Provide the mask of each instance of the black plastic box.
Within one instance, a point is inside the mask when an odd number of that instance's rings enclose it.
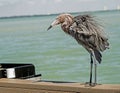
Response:
[[[35,76],[35,68],[33,64],[22,64],[8,63],[0,63],[0,78],[28,78],[34,76]]]

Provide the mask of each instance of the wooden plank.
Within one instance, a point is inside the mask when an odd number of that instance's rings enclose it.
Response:
[[[70,92],[58,91],[54,91],[42,90],[28,89],[24,89],[16,88],[12,88],[0,87],[0,93],[76,93],[74,92]]]
[[[0,93],[120,93],[120,84],[106,84],[98,85],[94,87],[86,86],[84,84],[78,83],[62,82],[37,82],[26,80],[9,79],[0,79]],[[16,92],[17,91],[19,92]]]

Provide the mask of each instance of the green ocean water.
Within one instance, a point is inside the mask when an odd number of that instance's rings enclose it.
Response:
[[[6,18],[0,19],[0,62],[3,63],[31,63],[35,65],[36,69],[36,73],[41,73],[42,75],[42,79],[45,80],[51,80],[66,81],[85,82],[89,80],[89,78],[90,60],[89,55],[85,49],[79,45],[77,43],[73,38],[67,35],[61,30],[60,26],[58,26],[48,31],[47,30],[48,27],[55,18],[58,15],[47,15],[49,16],[44,16],[13,18]],[[104,12],[92,12],[86,13],[93,15],[104,27],[104,28],[107,33],[109,39],[110,45],[110,49],[101,54],[103,54],[102,63],[103,64],[98,65],[98,82],[101,83],[120,84],[120,31],[120,11],[108,11]],[[77,13],[80,14],[82,13]],[[78,14],[73,14],[76,15]]]

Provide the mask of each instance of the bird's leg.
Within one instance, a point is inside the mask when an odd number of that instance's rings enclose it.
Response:
[[[91,86],[93,85],[92,82],[92,78],[93,66],[93,57],[91,52],[90,56],[91,60],[90,65],[90,81],[85,83],[88,84]]]
[[[96,60],[95,58],[94,69],[95,67],[94,71],[95,69],[95,74],[94,83],[97,84],[97,65]]]
[[[93,64],[93,60],[92,55],[90,55],[91,59],[90,66],[90,81],[89,82],[91,86],[92,83],[92,74]]]
[[[90,69],[90,81],[85,84],[90,84],[88,85],[94,87],[97,83],[97,63],[94,53],[94,52],[91,48],[91,56],[90,54],[91,59],[91,63],[89,64],[91,64]],[[92,81],[92,74],[93,64],[94,62],[94,84]]]
[[[95,55],[93,51],[92,52],[93,57],[94,69],[94,87],[97,83],[97,63]]]
[[[90,81],[85,83],[88,84],[90,84],[88,85],[94,87],[97,83],[97,63],[96,58],[94,54],[94,52],[91,48],[90,59],[91,57],[90,68]],[[93,62],[94,64],[94,84],[92,81],[92,76],[93,72],[92,74],[93,70]]]

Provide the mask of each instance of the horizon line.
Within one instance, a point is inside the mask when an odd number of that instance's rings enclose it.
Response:
[[[26,15],[28,14],[24,15],[18,15],[4,16],[0,16],[0,19],[11,18],[18,18],[29,17],[33,17],[46,16],[56,15],[64,13],[76,14],[79,13],[86,13],[99,12],[103,12],[116,11],[120,11],[120,10],[114,9],[110,10],[100,10],[92,11],[88,11],[74,12],[65,12],[57,13],[53,13],[39,14],[30,14]]]

